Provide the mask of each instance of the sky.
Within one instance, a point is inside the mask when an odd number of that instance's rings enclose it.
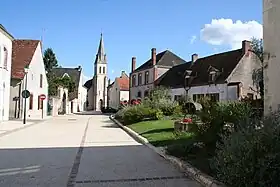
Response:
[[[256,0],[143,0],[139,1],[135,0],[52,0],[45,1],[41,0],[11,0],[1,2],[1,15],[0,23],[17,39],[43,39],[43,49],[52,48],[56,54],[59,64],[64,67],[73,67],[82,66],[84,75],[90,79],[93,75],[93,65],[97,51],[101,32],[103,33],[105,50],[108,62],[108,75],[111,80],[120,75],[121,71],[130,73],[132,55],[137,57],[137,66],[139,66],[150,58],[151,48],[155,47],[158,53],[167,49],[189,62],[192,54],[196,53],[201,57],[241,47],[241,40],[249,40],[253,37],[262,38],[262,0]]]

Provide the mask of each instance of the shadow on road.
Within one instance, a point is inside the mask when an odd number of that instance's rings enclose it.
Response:
[[[123,187],[136,185],[143,186],[166,186],[190,186],[194,187],[199,186],[194,182],[189,180],[172,165],[145,146],[141,145],[131,145],[127,142],[115,142],[116,146],[112,143],[108,146],[104,146],[76,147],[60,147],[54,148],[50,147],[42,148],[14,148],[0,149],[1,160],[0,169],[0,186],[26,186],[30,187],[37,186],[66,186],[71,184],[85,184],[81,186],[121,186]],[[132,141],[130,144],[134,144]]]

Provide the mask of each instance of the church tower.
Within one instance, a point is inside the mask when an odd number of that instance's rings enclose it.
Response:
[[[102,107],[106,107],[107,105],[107,88],[108,84],[107,69],[107,61],[104,46],[103,37],[101,33],[101,36],[100,41],[94,64],[94,71],[93,84],[94,88],[93,90],[94,100],[94,104],[93,109],[97,111],[100,111]]]

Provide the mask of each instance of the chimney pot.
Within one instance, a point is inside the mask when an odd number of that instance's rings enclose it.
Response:
[[[193,54],[192,57],[192,63],[194,63],[198,58],[198,54]]]
[[[245,40],[243,41],[242,42],[242,51],[244,55],[247,54],[248,51],[252,50],[251,43],[250,41]]]
[[[156,48],[152,48],[151,50],[151,54],[152,64],[153,66],[156,65]]]
[[[134,72],[136,68],[136,57],[132,57],[131,68],[131,72]]]

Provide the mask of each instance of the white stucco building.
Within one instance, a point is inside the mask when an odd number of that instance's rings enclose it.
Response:
[[[123,71],[122,71],[120,77],[115,78],[115,81],[111,84],[108,87],[108,97],[109,107],[116,109],[118,109],[120,105],[120,102],[129,101],[129,78],[127,74]]]
[[[107,90],[108,84],[108,80],[107,71],[108,73],[107,60],[104,46],[103,37],[101,33],[101,36],[100,41],[94,64],[94,74],[93,78],[89,80],[85,83],[85,87],[87,88],[87,110],[91,110],[100,111],[102,107],[107,107],[108,101],[107,96],[108,92]]]
[[[81,112],[86,110],[86,106],[87,90],[83,85],[84,81],[84,75],[83,75],[81,66],[76,67],[78,68],[55,68],[51,71],[56,75],[54,76],[62,78],[66,76],[70,78],[75,84],[75,86],[74,91],[69,91],[69,93],[59,93],[59,97],[63,96],[62,97],[63,100],[66,100],[66,105],[64,109],[66,114],[70,113],[74,113]]]
[[[255,99],[260,97],[256,87],[253,83],[252,74],[254,70],[262,66],[258,57],[251,51],[251,43],[248,41],[243,41],[241,49],[230,51],[201,58],[199,58],[197,54],[192,55],[192,60],[187,63],[173,67],[162,76],[155,84],[172,88],[171,89],[172,98],[176,100],[182,96],[187,94],[192,100],[197,101],[200,97],[209,96],[212,100],[219,101],[238,100],[245,97],[250,97]]]
[[[280,0],[263,0],[263,31],[264,53],[264,92],[265,90],[264,99],[264,106],[265,114],[271,111],[280,110],[280,91],[279,87],[280,73],[279,74],[280,66]]]
[[[9,118],[22,118],[24,110],[24,100],[21,93],[26,88],[30,93],[30,97],[26,99],[26,109],[27,119],[41,119],[47,117],[48,84],[43,59],[41,43],[39,40],[14,40],[12,48],[12,60],[10,92],[10,107]],[[46,100],[41,100],[39,96],[43,94],[46,96]],[[28,66],[28,71],[26,74],[24,70]]]
[[[132,57],[130,79],[130,101],[134,99],[142,99],[146,96],[147,96],[150,90],[154,88],[154,82],[172,67],[181,64],[186,63],[184,60],[168,50],[161,52],[157,54],[155,48],[151,48],[151,58],[143,64],[136,69],[136,57]]]
[[[10,104],[9,106],[10,90],[10,86],[9,88],[11,77],[11,69],[12,49],[12,45],[13,37],[0,23],[0,122],[5,121],[9,119],[9,112]]]

